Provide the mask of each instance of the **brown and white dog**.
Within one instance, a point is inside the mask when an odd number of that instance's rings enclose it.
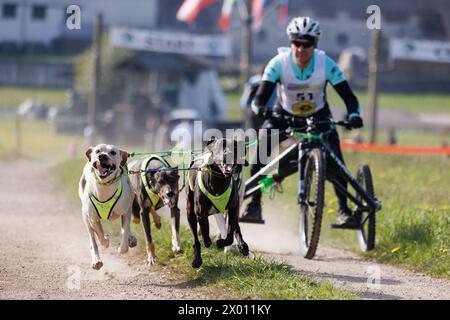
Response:
[[[172,251],[176,253],[181,251],[179,234],[180,222],[180,210],[178,206],[179,188],[179,177],[177,168],[173,163],[169,157],[161,157],[157,155],[152,156],[136,160],[129,164],[129,170],[135,172],[140,170],[141,174],[133,174],[130,178],[136,197],[133,206],[133,221],[137,221],[141,220],[146,238],[146,242],[148,259],[147,261],[150,266],[154,264],[156,257],[154,244],[152,240],[150,225],[150,213],[157,230],[161,227],[160,217],[156,211],[166,205],[170,210],[171,218],[172,240]]]
[[[121,237],[121,241],[118,250],[119,253],[126,253],[129,248],[137,245],[137,240],[130,230],[130,224],[134,194],[125,166],[128,157],[128,153],[113,145],[100,144],[87,149],[86,154],[88,161],[85,166],[79,182],[79,189],[78,193],[82,203],[82,212],[83,220],[89,233],[91,260],[93,269],[98,270],[104,265],[100,258],[96,241],[95,234],[103,247],[109,247],[109,236],[105,235],[102,227],[101,220],[114,220],[120,217],[122,222]]]

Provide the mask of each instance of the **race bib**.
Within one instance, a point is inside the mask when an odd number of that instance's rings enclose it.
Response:
[[[303,101],[301,102],[295,103],[292,107],[292,111],[294,115],[301,116],[306,116],[310,115],[314,113],[316,109],[316,103],[314,102],[307,102]]]

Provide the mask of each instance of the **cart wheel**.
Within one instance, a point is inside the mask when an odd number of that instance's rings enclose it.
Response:
[[[361,225],[358,231],[358,238],[360,247],[362,251],[366,252],[374,249],[375,244],[376,224],[376,217],[375,212],[376,211],[372,210],[368,212],[367,211],[363,212],[359,211],[355,212],[355,215]],[[369,166],[365,164],[359,167],[357,173],[357,180],[360,185],[364,188],[370,197],[374,198],[374,190],[372,178]],[[358,193],[355,197],[364,204],[366,203]]]

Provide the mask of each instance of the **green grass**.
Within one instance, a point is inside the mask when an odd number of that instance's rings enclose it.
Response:
[[[253,259],[242,258],[238,253],[225,254],[219,250],[203,250],[204,266],[198,271],[190,270],[190,277],[193,279],[194,283],[212,285],[227,294],[223,298],[230,299],[280,299],[284,300],[313,299],[354,299],[358,297],[350,293],[333,288],[330,284],[318,281],[314,278],[309,276],[302,276],[292,271],[288,265],[272,261],[268,261],[258,256]]]
[[[355,173],[359,164],[364,163],[370,164],[374,181],[376,195],[382,201],[383,209],[377,213],[377,227],[376,246],[375,250],[362,255],[381,262],[404,266],[412,270],[422,272],[433,276],[450,278],[450,169],[450,159],[444,156],[408,156],[345,152],[344,157],[351,172]],[[329,245],[351,249],[359,252],[356,231],[333,230],[328,227],[334,220],[336,216],[337,206],[336,198],[331,184],[326,183],[326,205],[324,209],[324,220],[322,225],[321,242]],[[296,190],[297,178],[295,174],[284,182],[286,192],[278,197],[275,201],[282,203],[291,203],[285,208],[287,219],[292,224],[293,231],[297,230],[297,208],[294,201]]]
[[[46,104],[50,106],[57,105],[67,105],[68,101],[65,89],[32,88],[24,87],[0,87],[0,108],[14,108],[16,107],[26,100],[31,98],[32,99],[39,100]]]
[[[402,93],[380,93],[378,101],[378,104],[381,109],[398,110],[417,112],[431,113],[435,112],[442,113],[450,113],[450,94]],[[336,107],[345,107],[345,104],[335,91],[333,88],[327,88],[327,97],[331,106]],[[363,109],[367,104],[367,92],[363,91],[355,91],[355,94],[358,98],[359,102]]]
[[[43,121],[33,121],[22,118],[20,120],[21,151],[18,148],[16,130],[17,123],[15,118],[0,118],[0,159],[13,159],[21,156],[37,160],[57,162],[71,156],[70,152],[84,154],[82,138],[80,136],[64,134],[55,134],[50,123]]]
[[[378,104],[381,109],[397,110],[414,112],[435,113],[450,113],[450,94],[429,94],[407,93],[380,93],[379,97]],[[231,120],[235,120],[242,119],[242,115],[239,103],[240,94],[227,94],[227,100],[229,108],[229,116]],[[332,108],[345,108],[345,104],[335,91],[333,88],[327,87],[327,98],[329,103]],[[367,93],[364,91],[355,91],[355,94],[358,98],[362,111],[367,107]]]
[[[212,247],[208,249],[202,247],[203,266],[197,270],[192,268],[190,264],[193,256],[192,241],[192,236],[188,228],[181,226],[180,238],[184,253],[175,256],[171,250],[171,233],[169,220],[162,218],[162,230],[157,230],[152,224],[152,235],[157,251],[158,265],[166,267],[182,281],[193,287],[207,288],[209,298],[224,299],[358,299],[355,294],[337,289],[327,282],[319,281],[313,277],[300,275],[284,264],[265,260],[258,256],[253,259],[244,258],[240,254],[232,252],[228,254]],[[71,159],[63,162],[55,166],[53,172],[64,188],[70,200],[79,203],[77,195],[77,184],[81,170],[85,162],[81,159]],[[138,236],[138,249],[143,257],[146,256],[143,231],[141,225],[132,225],[132,229]],[[104,223],[106,232],[110,233],[117,238],[120,232],[118,223]]]
[[[429,131],[407,130],[398,130],[394,132],[397,140],[397,145],[402,146],[413,146],[436,147],[440,147],[445,144],[450,145],[450,135],[443,133]],[[389,132],[386,130],[380,130],[377,135],[376,143],[381,144],[387,144],[388,140]],[[341,130],[340,135],[342,139],[351,139],[355,132],[356,131],[347,131]],[[369,142],[369,133],[368,129],[361,129],[360,132],[362,136],[364,141]]]

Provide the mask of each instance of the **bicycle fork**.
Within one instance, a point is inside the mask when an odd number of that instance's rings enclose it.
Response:
[[[305,144],[300,143],[298,146],[299,150],[298,155],[298,171],[299,175],[298,188],[298,204],[301,205],[309,205],[307,197],[306,188],[306,179],[305,175],[306,165],[307,156],[306,158],[307,152],[306,153],[304,149],[306,149],[302,146]]]

